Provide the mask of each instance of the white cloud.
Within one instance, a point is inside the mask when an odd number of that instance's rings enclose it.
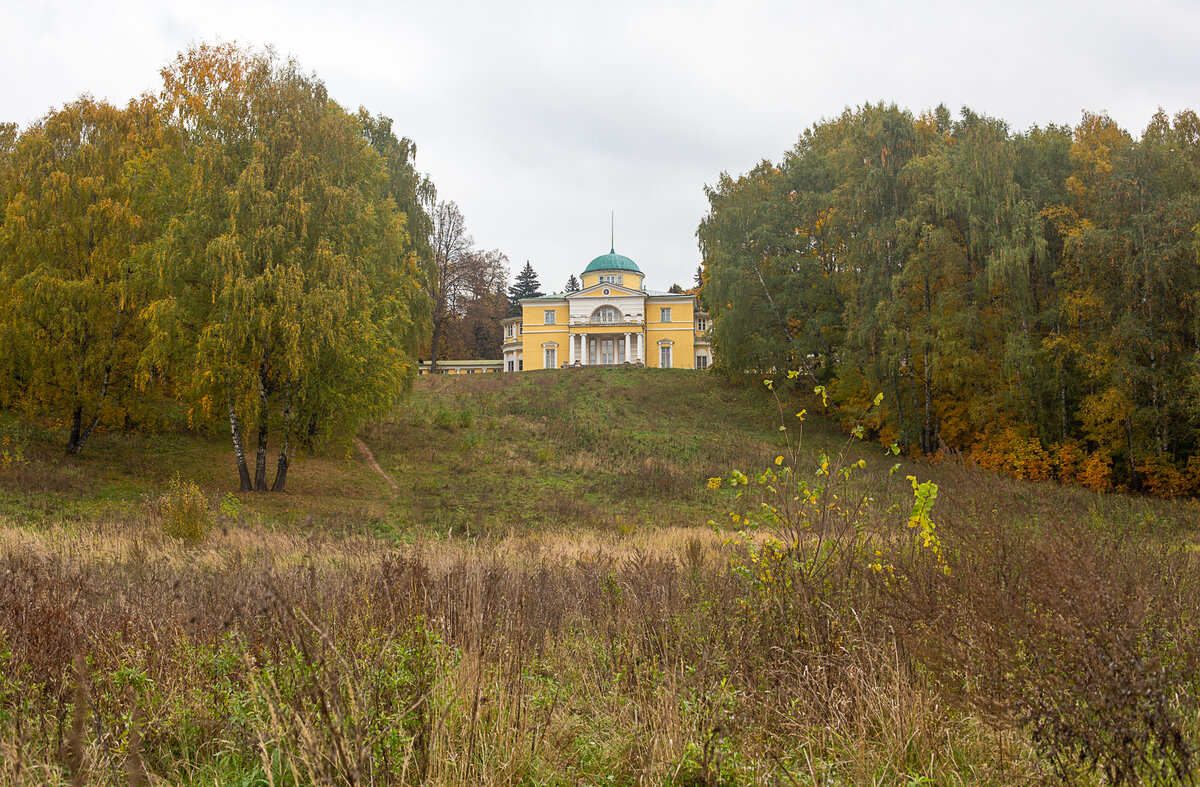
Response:
[[[1197,96],[1198,55],[1192,39],[1200,21],[1200,9],[1183,0],[1140,4],[1053,2],[768,2],[407,2],[216,2],[196,3],[119,0],[105,4],[18,2],[8,10],[0,36],[0,63],[6,75],[0,117],[25,123],[85,91],[119,103],[158,84],[158,71],[177,51],[204,39],[274,46],[323,78],[337,101],[394,117],[397,131],[417,141],[419,166],[431,174],[443,198],[459,201],[478,244],[506,252],[516,268],[531,259],[546,288],[556,288],[608,247],[609,210],[616,210],[617,247],[645,268],[652,288],[689,281],[699,260],[694,231],[706,207],[701,187],[724,171],[742,172],[763,158],[777,159],[806,127],[849,106],[882,99],[919,111],[945,102],[955,113],[961,105],[1007,120],[1012,128],[1078,121],[1082,110],[1104,110],[1136,134],[1159,105],[1174,113]]]

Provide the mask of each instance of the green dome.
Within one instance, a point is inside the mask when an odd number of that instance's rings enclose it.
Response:
[[[599,256],[592,260],[584,270],[585,274],[591,272],[611,270],[631,271],[641,274],[641,270],[632,259],[615,253],[611,248],[609,253]]]

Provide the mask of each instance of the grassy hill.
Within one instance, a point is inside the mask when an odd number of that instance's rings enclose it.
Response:
[[[37,528],[59,522],[124,521],[133,512],[153,507],[174,476],[196,481],[216,505],[232,493],[239,519],[275,528],[364,533],[401,540],[433,535],[500,536],[550,529],[591,529],[624,534],[648,527],[695,527],[727,514],[729,501],[705,488],[707,478],[765,467],[783,450],[779,413],[765,389],[725,385],[715,377],[682,370],[656,371],[614,369],[552,374],[445,376],[421,378],[411,398],[389,417],[364,429],[360,436],[398,488],[394,491],[348,440],[299,457],[289,475],[289,494],[239,494],[227,435],[101,435],[81,458],[64,457],[57,434],[17,427],[13,415],[0,414],[0,422],[26,434],[25,462],[0,472],[0,523]],[[941,507],[957,506],[967,515],[1034,523],[1081,517],[1134,522],[1170,530],[1196,521],[1196,503],[1159,501],[1012,481],[959,466],[903,461],[901,478],[911,472],[942,484]],[[820,453],[840,450],[845,436],[819,415],[789,425],[814,469]],[[880,484],[890,464],[881,451],[864,444],[854,454],[870,460],[868,478]],[[907,490],[902,482],[894,485],[901,498]]]
[[[379,468],[352,441],[298,458],[285,495],[231,494],[236,477],[225,436],[105,435],[82,457],[68,461],[52,435],[0,420],[26,459],[0,471],[0,782],[305,783],[565,784],[1022,783],[1058,776],[1093,781],[1177,780],[1195,771],[1200,575],[1195,559],[1197,505],[1017,482],[980,472],[959,461],[893,463],[877,445],[851,442],[821,417],[793,418],[803,401],[784,406],[800,451],[788,453],[775,401],[760,384],[735,387],[695,372],[617,369],[421,379],[410,401],[359,435]],[[198,483],[216,527],[194,543],[165,534],[183,503],[174,478]],[[912,475],[939,485],[929,521],[912,518]],[[738,535],[744,516],[763,520],[766,503],[793,524]],[[746,483],[705,483],[743,471]]]
[[[264,524],[358,531],[396,538],[452,534],[476,536],[552,528],[594,528],[617,531],[653,526],[694,526],[724,512],[704,486],[708,477],[773,459],[780,441],[776,416],[759,391],[716,385],[713,377],[682,371],[619,370],[585,370],[567,375],[539,374],[421,378],[411,399],[388,418],[363,430],[361,437],[398,488],[395,492],[348,441],[299,458],[290,473],[288,495],[237,494],[232,454],[226,435],[104,435],[78,460],[64,457],[55,435],[35,431],[24,453],[29,461],[0,476],[0,516],[15,524],[122,519],[133,509],[153,503],[175,475],[196,481],[215,502],[234,491],[244,516]]]

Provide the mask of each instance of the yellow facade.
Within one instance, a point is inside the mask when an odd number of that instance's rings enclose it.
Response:
[[[557,358],[559,354],[557,350],[561,347],[565,348],[568,340],[568,332],[565,326],[533,326],[523,330],[524,370],[536,370],[545,368],[545,349],[555,349],[556,367],[561,363]]]
[[[707,368],[713,358],[707,330],[707,319],[693,294],[660,292],[643,288],[644,275],[631,259],[611,252],[592,261],[582,275],[582,290],[523,300],[521,317],[504,320],[503,372],[590,366],[643,366],[653,368]]]

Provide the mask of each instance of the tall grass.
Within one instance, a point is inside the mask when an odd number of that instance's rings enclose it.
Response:
[[[851,610],[832,612],[820,639],[801,637],[730,568],[731,547],[710,536],[693,535],[680,542],[602,543],[593,551],[546,538],[440,554],[417,548],[404,553],[369,545],[272,564],[239,548],[204,566],[162,560],[152,551],[66,557],[30,546],[9,549],[0,562],[0,628],[4,633],[0,699],[0,740],[11,779],[124,783],[135,772],[177,784],[257,778],[275,783],[365,783],[506,784],[604,781],[610,775],[625,783],[759,783],[827,775],[858,782],[937,775],[966,761],[986,781],[996,762],[1019,773],[1030,764],[999,752],[997,735],[962,713],[947,716],[929,682],[873,619]]]
[[[899,783],[926,778],[942,783],[1025,783],[1050,776],[1121,783],[1186,781],[1194,772],[1197,567],[1188,552],[1077,531],[1031,544],[1009,535],[943,528],[950,575],[920,554],[894,554],[892,581],[864,565],[848,564],[805,587],[783,580],[787,566],[775,557],[775,582],[744,572],[748,547],[697,530],[636,539],[542,536],[473,547],[429,543],[398,550],[363,540],[305,554],[305,542],[211,535],[202,561],[170,559],[176,549],[145,525],[126,533],[119,551],[52,549],[29,540],[0,556],[0,747],[7,781],[126,783],[135,777],[174,783],[506,784],[616,782],[666,784]]]

